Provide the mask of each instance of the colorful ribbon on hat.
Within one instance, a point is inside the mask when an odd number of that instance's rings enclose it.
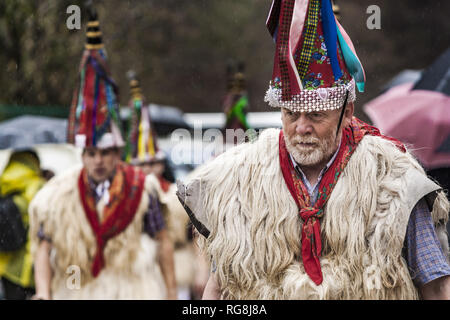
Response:
[[[277,40],[277,32],[281,7],[281,1],[283,0],[273,0],[269,14],[266,23],[267,28],[275,43]]]
[[[290,42],[290,31],[292,20],[295,3],[295,0],[283,0],[281,3],[279,25],[278,23],[275,59],[276,63],[274,65],[274,75],[279,75],[281,79],[282,89],[282,101],[290,101],[293,92],[297,92],[301,87],[301,83],[292,54]]]
[[[73,144],[75,134],[84,134],[86,137],[86,146],[95,146],[104,133],[110,130],[111,120],[119,124],[119,119],[117,105],[117,87],[113,80],[109,77],[108,69],[106,63],[104,49],[97,50],[85,50],[80,66],[80,77],[79,85],[75,91],[70,112],[68,130],[68,141]],[[77,121],[79,125],[77,129],[75,125]],[[119,129],[122,126],[118,125]]]
[[[128,161],[135,161],[144,162],[152,160],[155,156],[158,148],[155,129],[151,120],[149,106],[145,106],[141,98],[137,99],[132,99],[133,114],[131,119],[128,142],[129,146],[129,149],[126,157]]]
[[[138,149],[137,147],[137,158],[142,161],[147,160],[155,156],[156,152],[154,141],[154,130],[151,123],[150,118],[150,111],[148,107],[143,106],[141,109],[141,120],[139,124]]]
[[[334,14],[332,9],[331,0],[322,0],[321,10],[322,18],[322,23],[325,42],[327,49],[327,54],[330,59],[330,62],[332,69],[335,81],[341,78],[342,74],[337,55],[337,28]]]
[[[298,65],[298,69],[299,75],[302,79],[306,76],[309,67],[314,46],[316,39],[317,29],[317,25],[319,20],[320,6],[320,0],[310,0],[309,4],[304,25],[304,37],[302,47],[300,54]]]
[[[349,37],[341,25],[336,20],[337,24],[337,33],[340,46],[343,57],[348,70],[351,76],[354,78],[359,92],[364,92],[365,84],[365,73],[362,65],[360,61],[355,52],[354,47]]]
[[[338,80],[342,75],[337,56],[337,42],[339,44],[345,64],[350,75],[354,78],[359,92],[364,92],[365,82],[365,74],[361,63],[357,56],[350,38],[335,17],[332,8],[331,0],[322,0],[322,22],[327,53],[329,57],[335,80]]]

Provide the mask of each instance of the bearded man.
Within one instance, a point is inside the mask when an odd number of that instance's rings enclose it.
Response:
[[[450,205],[441,188],[428,178],[422,168],[401,142],[382,135],[379,130],[354,117],[355,86],[362,92],[365,79],[364,72],[349,37],[334,16],[330,0],[274,0],[267,24],[276,44],[273,78],[265,99],[271,107],[281,108],[282,130],[270,129],[263,131],[257,141],[235,147],[204,166],[191,180],[179,184],[178,196],[197,229],[204,237],[200,244],[214,265],[203,299],[441,299],[450,297],[450,272],[445,230]]]

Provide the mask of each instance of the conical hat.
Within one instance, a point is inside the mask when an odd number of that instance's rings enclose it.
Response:
[[[348,101],[354,101],[356,97],[355,90],[355,84],[359,91],[363,91],[365,79],[364,71],[350,39],[335,17],[333,12],[331,0],[274,0],[267,21],[267,26],[276,43],[273,73],[269,88],[266,94],[265,100],[271,107],[283,107],[295,111],[306,112],[337,109],[342,107],[348,91]]]
[[[106,62],[106,53],[102,41],[99,22],[95,11],[91,9],[89,12],[89,20],[86,33],[87,37],[84,51],[79,69],[80,74],[79,83],[75,91],[70,112],[68,130],[68,142],[82,148],[93,146],[99,148],[122,147],[125,145],[123,138],[118,106],[118,90],[115,83],[109,74],[109,69]]]
[[[155,128],[151,119],[149,106],[145,104],[140,84],[133,71],[128,74],[130,81],[130,89],[131,97],[129,106],[132,112],[131,119],[130,129],[128,137],[129,151],[127,157],[127,161],[133,164],[137,164],[150,162],[161,161],[165,159],[165,154],[158,148]]]

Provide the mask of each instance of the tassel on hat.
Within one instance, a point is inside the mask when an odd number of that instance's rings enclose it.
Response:
[[[273,0],[271,9],[266,24],[269,31],[276,43],[276,47],[272,79],[265,97],[270,106],[287,108],[293,111],[309,112],[314,111],[338,109],[342,107],[348,91],[348,101],[356,100],[355,85],[360,92],[364,91],[365,76],[363,68],[357,56],[352,43],[342,26],[338,22],[333,11],[331,0]]]
[[[127,75],[130,81],[130,89],[131,97],[129,105],[132,113],[129,133],[128,138],[129,151],[127,155],[127,161],[135,165],[143,163],[158,161],[163,161],[165,158],[165,153],[158,148],[155,129],[151,119],[149,106],[144,103],[144,99],[139,81],[137,79],[136,75],[133,71],[129,71]]]
[[[91,6],[88,11],[89,15],[89,19],[87,27],[85,48],[79,68],[79,84],[75,91],[70,112],[68,130],[68,142],[83,148],[92,146],[100,148],[119,147],[124,147],[124,142],[122,137],[120,117],[118,106],[118,89],[110,74],[108,66],[106,62],[106,53],[102,39],[99,21],[95,10]]]

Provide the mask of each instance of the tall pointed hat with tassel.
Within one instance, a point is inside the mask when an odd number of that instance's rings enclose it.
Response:
[[[363,68],[357,56],[353,45],[349,37],[334,15],[331,0],[274,0],[266,24],[276,44],[273,73],[269,88],[264,99],[270,106],[286,108],[292,111],[307,112],[338,109],[342,107],[348,94],[348,101],[356,100],[355,86],[360,92],[364,91],[365,76]]]
[[[129,147],[129,151],[127,155],[127,161],[134,165],[159,161],[163,161],[165,159],[165,155],[163,151],[159,150],[157,143],[156,131],[152,122],[150,112],[150,108],[145,103],[140,84],[134,72],[130,70],[127,75],[130,81],[130,89],[131,97],[129,105],[131,112],[131,122],[129,126],[128,143]]]
[[[106,61],[107,57],[102,38],[102,34],[100,30],[100,25],[95,8],[88,7],[89,19],[87,25],[86,40],[85,47],[79,68],[79,82],[77,87],[74,92],[69,118],[68,131],[68,142],[82,148],[90,147],[105,148],[126,146],[125,145],[122,135],[122,129],[120,119],[118,101],[118,89],[110,74],[108,66]]]
[[[243,129],[244,131],[250,129],[250,127],[247,121],[246,115],[249,104],[246,86],[246,81],[244,71],[245,66],[244,63],[240,62],[235,70],[230,62],[227,66],[227,92],[223,101],[223,109],[226,117],[226,121],[224,129]]]

